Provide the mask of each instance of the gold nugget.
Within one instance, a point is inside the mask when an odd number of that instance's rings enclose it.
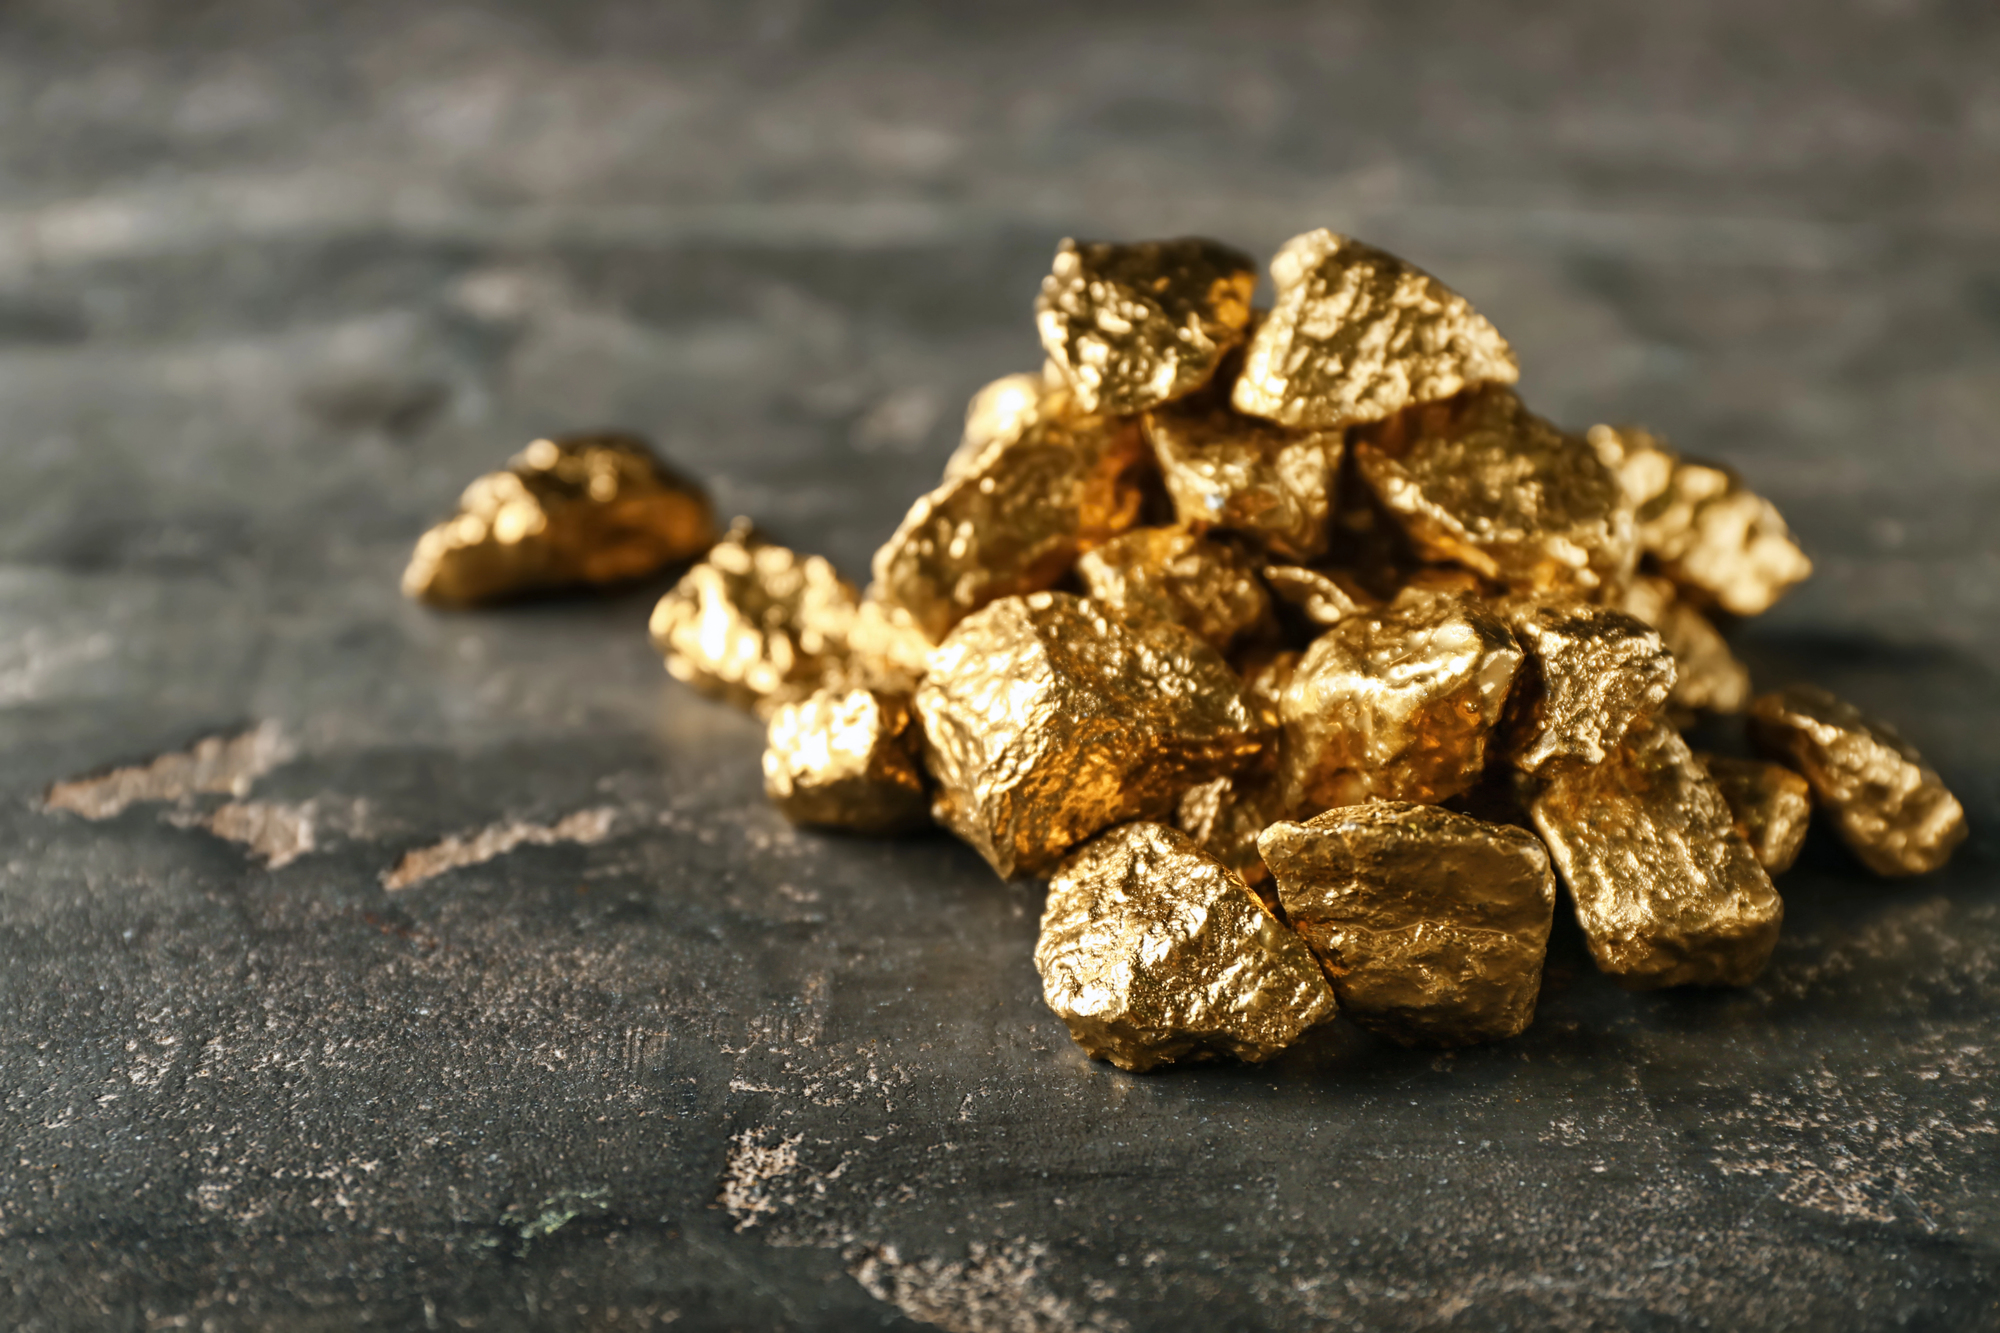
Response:
[[[1275,565],[1263,568],[1263,580],[1276,597],[1299,610],[1310,623],[1321,626],[1331,626],[1359,612],[1363,604],[1358,593],[1327,573],[1299,566]]]
[[[1773,876],[1791,868],[1803,846],[1811,814],[1811,788],[1802,775],[1778,763],[1701,753],[1697,755],[1731,808],[1738,834],[1743,837],[1762,866]]]
[[[443,605],[466,605],[567,586],[605,584],[636,578],[702,553],[715,538],[712,511],[703,489],[664,464],[641,439],[619,433],[538,439],[509,461],[508,469],[478,478],[462,493],[457,514],[424,533],[401,580],[405,596]]]
[[[1558,759],[1594,764],[1602,762],[1635,722],[1652,717],[1668,699],[1675,679],[1675,665],[1657,633],[1633,617],[1614,610],[1576,602],[1550,604],[1516,600],[1504,609],[1527,658],[1523,689],[1517,691],[1515,736],[1510,747],[1512,762],[1529,774]]]
[[[1270,773],[1260,772],[1215,778],[1187,789],[1176,804],[1174,824],[1208,853],[1255,888],[1267,880],[1269,872],[1258,850],[1258,838],[1262,831],[1284,814],[1282,794]]]
[[[1155,823],[1131,823],[1105,833],[1065,861],[1051,882],[1035,955],[1047,1002],[1090,1056],[1138,1073],[1163,1064],[1229,1057],[1255,1063],[1269,1059],[1337,1010],[1333,993],[1304,942],[1277,920],[1236,876],[1175,830]]]
[[[1194,392],[1210,381],[1226,353],[1242,339],[1250,318],[1250,298],[1256,283],[1254,260],[1231,248],[1200,237],[1126,244],[1062,242],[1036,304],[1037,324],[1046,353],[1071,387],[1082,411],[1129,415]]]
[[[1591,954],[1599,968],[1633,990],[1688,984],[1746,985],[1762,971],[1776,943],[1783,905],[1767,874],[1735,827],[1734,816],[1719,789],[1670,724],[1659,718],[1636,726],[1610,760],[1595,766],[1553,764],[1530,812],[1569,890]]]
[[[1383,419],[1411,405],[1442,399],[1484,383],[1512,384],[1519,372],[1507,341],[1461,297],[1415,266],[1366,244],[1320,229],[1289,240],[1270,263],[1277,294],[1272,310],[1251,339],[1231,400],[1239,411],[1290,426],[1334,429]]]
[[[966,619],[935,650],[914,702],[924,730],[926,765],[938,786],[933,816],[984,855],[1004,879],[1044,873],[1072,846],[1114,822],[1169,815],[1180,793],[1194,783],[1242,769],[1269,736],[1265,722],[1246,697],[1240,682],[1216,651],[1177,628],[1149,621],[1126,622],[1091,600],[1060,592],[1001,599]]]
[[[1309,560],[1327,550],[1333,495],[1344,447],[1341,431],[1292,431],[1233,411],[1207,395],[1147,413],[1143,422],[1179,522],[1198,532],[1211,526],[1239,533],[1284,560]]]
[[[1179,624],[1224,653],[1238,638],[1271,621],[1271,601],[1250,560],[1234,548],[1193,535],[1184,528],[1139,528],[1118,536],[1080,557],[1075,570],[1089,595],[1125,617],[1148,616]]]
[[[1461,1045],[1517,1035],[1533,1018],[1557,890],[1546,851],[1533,834],[1429,806],[1395,802],[1373,802],[1325,812],[1304,823],[1277,822],[1258,839],[1287,917],[1325,965],[1343,1013],[1359,1025],[1407,1044]]]
[[[1723,636],[1706,617],[1678,597],[1672,583],[1665,578],[1641,575],[1631,580],[1614,598],[1619,608],[1657,630],[1676,665],[1676,678],[1668,703],[1677,714],[1688,717],[1697,712],[1740,713],[1748,703],[1751,690],[1749,669],[1734,655]]]
[[[996,379],[976,392],[968,404],[961,441],[945,464],[942,480],[947,481],[971,469],[981,455],[993,444],[1014,441],[1044,417],[1061,416],[1071,400],[1067,388],[1053,389],[1043,374],[1021,373]]]
[[[771,714],[763,763],[766,793],[792,822],[883,834],[922,826],[929,822],[926,788],[916,760],[917,740],[908,700],[903,696],[865,689],[822,689],[800,701],[782,704]]]
[[[1872,870],[1883,876],[1909,876],[1941,868],[1968,832],[1962,807],[1937,774],[1893,729],[1816,686],[1795,685],[1760,696],[1751,704],[1748,727],[1758,750],[1799,770],[1831,814],[1844,843]]]

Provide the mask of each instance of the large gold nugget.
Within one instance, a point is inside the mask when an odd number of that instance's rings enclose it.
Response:
[[[1734,814],[1736,830],[1746,841],[1762,866],[1775,875],[1791,868],[1803,846],[1811,814],[1811,788],[1803,776],[1782,764],[1703,753],[1697,756],[1715,782]]]
[[[1274,306],[1251,339],[1231,398],[1237,410],[1293,427],[1333,428],[1381,420],[1411,405],[1443,399],[1483,383],[1515,383],[1519,372],[1511,349],[1494,327],[1461,297],[1415,266],[1366,244],[1320,229],[1289,240],[1270,263],[1277,294]]]
[[[1067,859],[1051,881],[1035,957],[1046,1001],[1089,1055],[1137,1073],[1168,1063],[1231,1057],[1254,1063],[1269,1059],[1337,1010],[1334,995],[1307,945],[1273,916],[1241,880],[1177,831],[1154,823],[1129,823],[1104,834]]]
[[[1359,1025],[1407,1044],[1461,1045],[1517,1035],[1533,1018],[1556,896],[1556,882],[1543,846],[1533,833],[1429,806],[1395,802],[1373,802],[1325,812],[1304,823],[1278,822],[1265,831],[1258,843],[1275,881],[1285,915],[1325,964],[1343,1013]]]
[[[702,553],[716,537],[711,507],[701,487],[666,466],[641,439],[611,433],[537,440],[510,461],[507,470],[477,478],[462,494],[457,514],[424,533],[401,580],[405,595],[440,605],[468,605],[564,586],[602,584],[637,578]]]
[[[1495,385],[1449,403],[1416,409],[1366,434],[1355,446],[1358,471],[1425,557],[1462,564],[1485,577],[1524,589],[1593,589],[1630,573],[1636,554],[1631,505],[1618,478],[1586,440],[1567,434],[1527,410],[1511,390]]]
[[[1256,566],[1236,549],[1195,536],[1183,528],[1137,528],[1084,554],[1075,569],[1089,595],[1125,617],[1150,616],[1182,625],[1222,652],[1242,635],[1271,621],[1271,598],[1257,575]]]
[[[1143,499],[1134,472],[1145,458],[1137,423],[1098,416],[1040,417],[1016,437],[996,440],[975,462],[917,501],[891,539],[874,556],[872,597],[901,608],[934,643],[963,617],[997,598],[1048,588],[1067,572],[1079,554],[1134,525]]]
[[[928,799],[916,756],[917,736],[907,697],[878,691],[822,689],[801,701],[779,705],[770,718],[763,764],[766,793],[792,822],[882,834],[927,825]]]
[[[1760,696],[1751,703],[1748,728],[1758,750],[1799,770],[1831,814],[1842,839],[1868,868],[1883,876],[1909,876],[1941,868],[1968,832],[1962,807],[1937,774],[1893,729],[1814,685],[1795,685]]]
[[[1194,392],[1209,382],[1227,351],[1242,340],[1250,318],[1250,298],[1257,282],[1253,259],[1229,247],[1200,237],[1124,244],[1063,241],[1036,304],[1037,324],[1047,355],[1068,382],[1082,411],[1129,415]]]
[[[1631,580],[1613,599],[1622,610],[1656,629],[1676,664],[1676,675],[1668,706],[1684,715],[1699,712],[1741,713],[1750,699],[1751,685],[1749,670],[1733,653],[1724,637],[1705,616],[1678,598],[1673,584],[1665,578],[1641,575]]]
[[[1187,786],[1243,768],[1268,738],[1267,724],[1219,653],[1176,627],[1155,622],[1126,622],[1092,601],[1061,592],[1003,599],[965,619],[931,655],[929,672],[914,699],[924,732],[926,765],[939,788],[932,814],[985,856],[1003,878],[1043,874],[1073,845],[1115,822],[1167,816]]]
[[[1281,698],[1283,771],[1289,807],[1299,815],[1374,798],[1436,803],[1472,787],[1484,766],[1488,736],[1500,716],[1523,656],[1508,626],[1476,600],[1439,596],[1395,613],[1351,615],[1318,638],[1298,665]]]
[[[729,533],[656,604],[650,620],[650,633],[671,674],[710,695],[765,716],[780,703],[808,695],[842,659],[846,632],[856,613],[856,594],[823,557],[802,555],[757,537],[746,520],[738,520]]]
[[[1308,560],[1327,550],[1332,501],[1344,445],[1341,431],[1292,431],[1235,412],[1203,395],[1202,399],[1146,413],[1145,428],[1179,521],[1197,532],[1210,526],[1237,532],[1286,560]]]
[[[1601,763],[1635,723],[1654,715],[1668,699],[1675,679],[1675,665],[1659,634],[1635,618],[1615,610],[1577,602],[1550,604],[1515,602],[1505,609],[1528,662],[1515,706],[1519,718],[1509,755],[1515,766],[1532,774],[1556,759],[1592,764]]]
[[[1594,767],[1554,764],[1531,806],[1532,818],[1569,890],[1591,953],[1599,968],[1633,990],[1685,984],[1746,985],[1762,971],[1776,943],[1783,907],[1767,873],[1734,827],[1734,815],[1717,787],[1670,724],[1656,718],[1635,728],[1612,758]]]

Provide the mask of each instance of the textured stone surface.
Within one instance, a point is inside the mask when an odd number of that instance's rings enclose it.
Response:
[[[2000,1319],[2000,1185],[1990,1100],[2000,1073],[2000,601],[2000,374],[2000,20],[1981,6],[1758,4],[1417,6],[1025,6],[969,21],[930,4],[160,5],[39,1],[11,6],[0,40],[0,832],[0,1325],[34,1330],[347,1328],[533,1329],[916,1328],[903,1313],[1004,1327],[1258,1328],[1977,1328]],[[827,554],[852,579],[944,462],[974,389],[1039,357],[1027,315],[1059,237],[1215,234],[1258,256],[1315,224],[1375,240],[1445,278],[1510,337],[1531,403],[1564,426],[1639,420],[1775,501],[1818,570],[1737,642],[1762,688],[1808,678],[1895,722],[1964,800],[1973,837],[1938,876],[1883,885],[1819,825],[1790,874],[1778,954],[1748,991],[1628,996],[1594,971],[1560,907],[1535,1024],[1513,1041],[1440,1059],[1332,1024],[1268,1065],[1130,1077],[1087,1061],[1043,1003],[1031,958],[1043,897],[942,835],[879,843],[794,831],[761,795],[761,724],[668,680],[643,633],[655,588],[446,617],[403,602],[394,585],[415,536],[494,460],[543,432],[627,425],[788,546]],[[295,756],[191,802],[311,809],[315,850],[275,869],[148,799],[100,822],[35,809],[53,781],[137,765],[280,722]],[[604,839],[520,845],[389,894],[378,878],[412,850],[611,809]]]

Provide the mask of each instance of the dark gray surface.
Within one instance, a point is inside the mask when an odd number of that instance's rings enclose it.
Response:
[[[153,6],[49,0],[0,10],[0,986],[0,1323],[19,1328],[891,1328],[908,1312],[959,1330],[1241,1328],[2000,1328],[2000,887],[2000,438],[2000,17],[1976,3],[1357,6],[994,6],[982,20],[919,4]],[[1821,574],[1744,640],[1764,680],[1805,673],[1902,723],[1965,798],[1976,833],[1949,872],[1885,887],[1820,840],[1783,884],[1790,919],[1773,969],[1744,993],[1624,996],[1591,972],[1571,928],[1559,931],[1539,1020],[1522,1040],[1437,1058],[1332,1029],[1270,1066],[1129,1077],[1082,1059],[1041,1004],[1029,956],[1040,899],[941,837],[889,844],[793,833],[760,801],[757,726],[665,681],[641,631],[652,590],[487,614],[436,616],[395,595],[408,543],[466,481],[538,431],[616,423],[648,430],[736,510],[855,572],[949,451],[959,403],[980,381],[1036,363],[1028,305],[1056,238],[1211,232],[1260,250],[1315,224],[1352,230],[1432,266],[1514,338],[1532,400],[1567,423],[1635,419],[1739,464],[1794,520]],[[225,799],[136,806],[101,824],[38,809],[47,784],[271,719],[299,753],[256,785],[257,800],[318,803],[320,849],[275,871],[186,822]],[[614,808],[608,841],[524,849],[392,895],[377,878],[405,850],[486,825]]]

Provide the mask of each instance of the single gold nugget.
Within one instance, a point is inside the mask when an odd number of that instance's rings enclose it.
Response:
[[[1181,792],[1194,783],[1242,769],[1268,738],[1268,727],[1219,653],[1178,628],[1154,622],[1126,622],[1091,600],[1060,592],[1002,599],[965,619],[931,655],[929,672],[914,698],[925,736],[926,765],[938,786],[933,816],[980,852],[1004,879],[1045,873],[1072,846],[1115,822],[1170,815]]]
[[[1220,651],[1226,651],[1240,636],[1271,621],[1271,601],[1251,561],[1236,549],[1194,535],[1183,528],[1136,528],[1082,555],[1075,570],[1089,595],[1125,617],[1149,616],[1181,625]]]
[[[1533,820],[1569,890],[1590,951],[1599,968],[1632,990],[1685,984],[1746,985],[1762,971],[1776,943],[1783,905],[1766,872],[1735,828],[1734,817],[1723,795],[1671,725],[1658,718],[1635,727],[1612,758],[1593,767],[1556,763],[1530,806]]]
[[[1666,703],[1675,680],[1675,666],[1658,633],[1631,616],[1607,608],[1571,601],[1553,604],[1517,601],[1503,607],[1528,660],[1516,695],[1514,735],[1509,747],[1512,763],[1529,774],[1558,759],[1590,764],[1601,763],[1635,723],[1651,717]]]
[[[607,433],[536,440],[510,461],[507,470],[479,477],[462,493],[457,514],[428,530],[419,541],[401,582],[405,596],[442,605],[466,605],[567,586],[605,584],[636,578],[702,553],[716,537],[710,503],[699,485],[668,468],[638,437]]]
[[[1811,788],[1803,776],[1782,764],[1703,753],[1697,755],[1731,808],[1738,834],[1743,837],[1762,866],[1774,876],[1793,866],[1804,844],[1811,813]]]
[[[1528,411],[1510,389],[1494,385],[1451,402],[1417,408],[1365,434],[1354,447],[1359,473],[1425,558],[1458,563],[1486,578],[1521,588],[1591,590],[1629,574],[1636,555],[1631,507],[1620,481],[1587,441],[1567,434]]]
[[[1225,354],[1242,339],[1250,319],[1250,298],[1257,282],[1253,259],[1233,249],[1204,238],[1186,238],[1125,244],[1063,241],[1036,304],[1036,318],[1044,348],[1072,389],[1081,410],[1125,416],[1189,394],[1210,382]]]
[[[1748,723],[1751,739],[1761,752],[1800,771],[1831,815],[1844,842],[1870,869],[1883,876],[1909,876],[1941,868],[1968,833],[1963,808],[1935,771],[1893,729],[1816,686],[1795,685],[1757,697],[1751,705]]]
[[[1485,764],[1488,737],[1501,714],[1523,656],[1508,626],[1473,599],[1438,597],[1401,612],[1355,615],[1341,621],[1316,640],[1299,663],[1281,698],[1281,758],[1288,806],[1304,814],[1373,798],[1437,803],[1472,786]]]
[[[739,519],[727,535],[656,604],[650,620],[651,636],[672,675],[710,695],[765,716],[778,704],[810,694],[843,659],[846,633],[856,613],[856,594],[823,557],[801,555],[758,537],[746,520]]]
[[[1336,428],[1381,420],[1411,405],[1443,399],[1483,383],[1515,383],[1519,372],[1511,349],[1494,327],[1461,297],[1415,266],[1366,244],[1320,229],[1289,240],[1270,263],[1277,294],[1274,306],[1251,339],[1231,399],[1239,411],[1294,427]]]
[[[1355,592],[1325,572],[1298,566],[1272,565],[1262,571],[1264,582],[1278,599],[1298,609],[1310,623],[1322,626],[1331,626],[1359,612],[1364,604]]]
[[[1310,560],[1327,550],[1333,497],[1344,446],[1341,431],[1291,430],[1233,412],[1223,403],[1205,395],[1146,413],[1144,424],[1179,522],[1197,532],[1212,527],[1239,533],[1284,560]]]
[[[1640,574],[1613,597],[1619,608],[1657,630],[1676,665],[1676,675],[1668,706],[1680,715],[1708,712],[1730,714],[1742,712],[1750,699],[1751,683],[1749,670],[1733,653],[1724,637],[1706,617],[1678,597],[1673,584],[1665,578]]]
[[[1284,814],[1281,793],[1271,773],[1260,772],[1219,777],[1186,789],[1175,807],[1174,824],[1208,853],[1254,888],[1268,879],[1269,872],[1258,850],[1258,835]]]
[[[1071,400],[1067,388],[1053,388],[1042,373],[1021,373],[1000,378],[979,389],[968,403],[961,441],[945,464],[942,480],[947,481],[971,469],[982,454],[993,444],[1016,440],[1038,421],[1065,413]]]
[[[1090,1056],[1138,1073],[1162,1064],[1228,1057],[1255,1063],[1269,1059],[1337,1010],[1333,994],[1306,944],[1271,914],[1240,879],[1175,830],[1152,823],[1128,823],[1101,835],[1066,860],[1051,881],[1035,957],[1047,1002]]]
[[[1145,456],[1136,423],[1099,416],[1038,417],[1018,437],[997,439],[972,464],[917,501],[893,536],[874,556],[872,598],[905,610],[917,627],[935,643],[966,615],[998,598],[1047,588],[1067,572],[1079,554],[1134,525],[1143,499],[1135,475]]]
[[[907,697],[878,691],[821,689],[803,700],[779,705],[770,717],[763,763],[766,793],[794,823],[840,827],[868,833],[889,833],[928,824],[928,799],[916,756],[917,736]]]
[[[1557,895],[1546,851],[1534,834],[1430,806],[1396,802],[1373,802],[1327,811],[1304,823],[1280,822],[1267,829],[1258,841],[1288,919],[1323,962],[1344,1014],[1359,1025],[1407,1044],[1461,1045],[1517,1035],[1533,1017]]]

